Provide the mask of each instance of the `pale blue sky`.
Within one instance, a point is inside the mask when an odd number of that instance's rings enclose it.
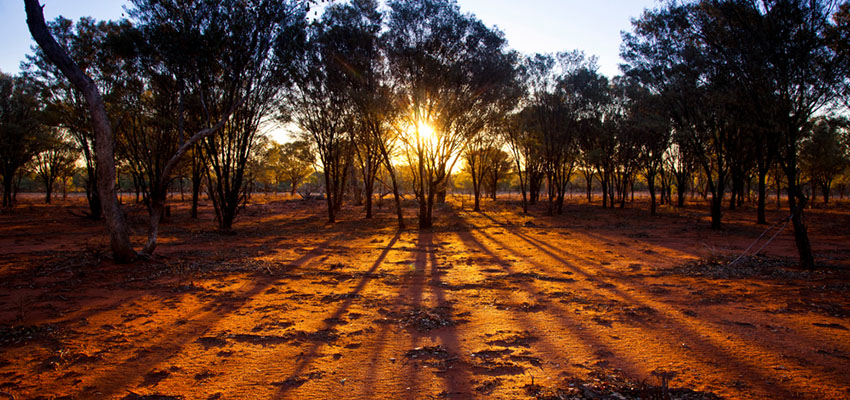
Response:
[[[657,6],[657,0],[608,0],[599,2],[575,0],[457,0],[463,12],[471,12],[489,26],[497,25],[505,34],[511,47],[525,53],[542,52],[553,52],[578,49],[599,57],[600,72],[610,77],[618,74],[620,30],[630,30],[630,19],[640,16],[643,9]],[[9,73],[16,73],[33,43],[27,30],[22,0],[0,0],[0,70]],[[121,19],[126,0],[41,0],[48,20],[60,15],[75,20],[83,16],[91,16],[97,19]]]

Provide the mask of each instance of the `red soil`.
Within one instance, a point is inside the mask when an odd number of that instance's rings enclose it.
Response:
[[[676,268],[689,261],[728,257],[743,251],[765,228],[755,224],[752,208],[725,214],[726,229],[710,232],[705,207],[661,208],[661,216],[650,218],[640,202],[620,211],[572,201],[561,216],[547,217],[537,208],[528,217],[516,212],[516,204],[486,203],[482,214],[463,210],[457,201],[439,210],[434,230],[396,230],[391,210],[384,209],[369,223],[355,207],[344,209],[340,224],[326,224],[321,201],[285,201],[273,197],[256,199],[243,212],[232,235],[215,233],[207,207],[200,220],[189,220],[185,203],[173,202],[173,215],[164,225],[156,261],[117,266],[108,259],[102,225],[68,213],[85,209],[79,200],[45,206],[26,198],[13,214],[0,214],[0,398],[142,398],[146,395],[181,396],[187,399],[464,398],[518,398],[575,393],[589,397],[619,379],[661,385],[659,374],[670,378],[669,386],[730,398],[850,398],[850,212],[844,207],[811,210],[807,216],[821,271],[809,272],[781,266],[759,269],[748,261],[730,268]],[[789,226],[762,253],[793,259],[795,251]],[[144,240],[144,209],[134,205],[129,211],[140,242]],[[787,213],[771,209],[768,217],[777,221]]]

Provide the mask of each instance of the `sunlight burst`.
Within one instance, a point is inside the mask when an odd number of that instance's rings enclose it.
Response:
[[[417,122],[420,137],[422,141],[427,143],[431,143],[435,142],[437,137],[436,132],[434,128],[431,123],[427,122]]]

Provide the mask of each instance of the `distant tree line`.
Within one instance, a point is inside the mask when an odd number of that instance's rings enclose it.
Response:
[[[26,170],[38,174],[49,200],[54,180],[67,178],[80,165],[91,216],[106,219],[116,260],[136,258],[115,194],[116,173],[126,176],[150,214],[148,239],[140,254],[152,255],[169,190],[185,181],[192,187],[192,216],[197,216],[198,197],[206,190],[219,228],[227,231],[253,191],[304,188],[303,195],[323,192],[329,221],[334,223],[345,200],[354,202],[371,219],[374,198],[392,194],[399,226],[404,226],[403,199],[411,191],[418,208],[418,227],[431,227],[434,206],[443,201],[455,175],[467,181],[478,211],[484,193],[495,199],[500,183],[515,181],[524,211],[541,201],[549,214],[563,213],[566,194],[579,183],[589,202],[599,188],[603,207],[624,207],[638,185],[648,190],[652,215],[660,204],[684,205],[686,192],[701,192],[710,202],[712,228],[720,229],[724,204],[733,209],[748,199],[755,183],[758,221],[764,224],[768,188],[784,184],[802,265],[814,267],[803,210],[818,194],[828,203],[833,184],[848,177],[848,122],[850,7],[847,2],[788,0],[712,0],[673,2],[645,12],[623,38],[621,76],[610,78],[599,74],[595,59],[578,51],[524,56],[508,48],[503,33],[460,11],[454,0],[390,0],[384,8],[375,0],[332,1],[319,16],[311,11],[312,0],[229,0],[217,2],[132,0],[128,20],[111,22],[57,20],[45,23],[37,0],[25,0],[30,29],[38,45],[20,77],[2,76],[2,166],[4,206],[11,207],[16,179]],[[262,128],[275,123],[292,129],[294,142],[281,144],[267,140]]]

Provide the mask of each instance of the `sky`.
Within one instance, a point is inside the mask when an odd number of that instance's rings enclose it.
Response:
[[[504,33],[511,47],[523,53],[552,52],[582,50],[589,56],[597,55],[600,72],[609,77],[618,74],[620,31],[631,29],[630,20],[640,16],[644,8],[656,8],[658,0],[607,0],[600,2],[581,0],[457,0],[462,11],[474,14],[488,26],[496,26]],[[22,0],[0,0],[0,72],[19,73],[19,66],[34,43],[28,32]],[[121,19],[124,13],[123,6],[129,4],[122,0],[40,0],[44,7],[45,18],[50,21],[60,14],[75,21],[83,16],[90,16],[96,19]]]

